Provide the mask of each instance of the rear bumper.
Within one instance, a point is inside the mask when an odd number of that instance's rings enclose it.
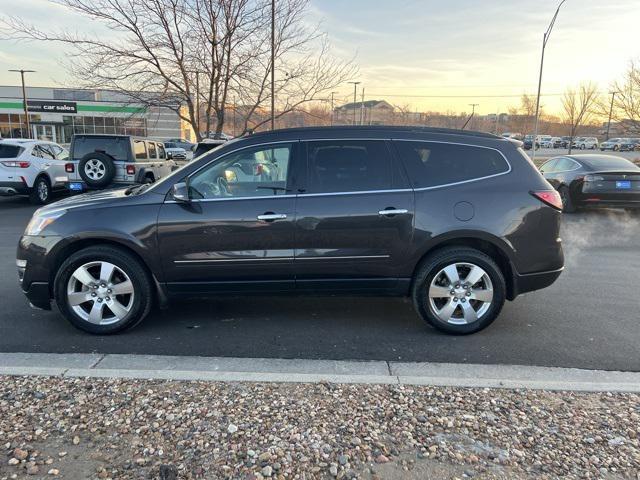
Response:
[[[543,289],[551,285],[556,281],[563,271],[564,267],[555,270],[539,272],[527,274],[521,274],[515,273],[513,279],[513,298],[509,298],[512,300],[519,295],[529,292]]]
[[[21,182],[14,182],[0,181],[0,195],[8,195],[25,194],[29,193],[29,189],[25,183]]]

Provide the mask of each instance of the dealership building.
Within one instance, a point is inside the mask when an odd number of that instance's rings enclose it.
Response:
[[[31,132],[28,136],[23,105],[22,88],[18,86],[0,86],[0,137],[5,138],[29,137],[52,141],[62,144],[69,144],[74,133],[108,134],[124,134],[140,136],[161,140],[180,138],[193,139],[195,135],[189,125],[180,119],[177,113],[166,107],[150,107],[135,103],[122,94],[113,91],[39,87],[27,87],[26,92],[30,126]]]

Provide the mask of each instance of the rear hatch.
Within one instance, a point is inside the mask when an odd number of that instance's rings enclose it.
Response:
[[[601,171],[591,173],[585,176],[582,190],[583,194],[596,196],[601,195],[607,196],[602,200],[636,200],[640,201],[640,171]]]

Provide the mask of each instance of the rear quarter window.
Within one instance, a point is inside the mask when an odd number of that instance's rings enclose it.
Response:
[[[147,156],[145,142],[143,141],[137,140],[135,141],[134,142],[134,154],[136,159],[146,160]]]
[[[16,158],[21,155],[24,150],[23,148],[18,146],[12,145],[4,145],[0,144],[0,158],[6,159],[9,158]]]
[[[507,172],[509,171],[509,165],[505,159],[497,150],[475,146],[446,143],[411,141],[393,141],[394,145],[405,164],[414,188],[420,188],[433,187],[483,178]]]

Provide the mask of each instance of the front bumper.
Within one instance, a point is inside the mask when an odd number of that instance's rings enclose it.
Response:
[[[52,252],[62,247],[63,239],[59,236],[25,236],[20,237],[16,257],[22,265],[18,267],[18,279],[23,292],[34,307],[48,310],[51,309],[51,294],[50,283],[52,279],[52,274],[57,266],[51,264],[53,257]]]
[[[23,289],[23,292],[33,307],[45,310],[51,310],[51,298],[49,284],[45,282],[32,282],[26,290]]]

